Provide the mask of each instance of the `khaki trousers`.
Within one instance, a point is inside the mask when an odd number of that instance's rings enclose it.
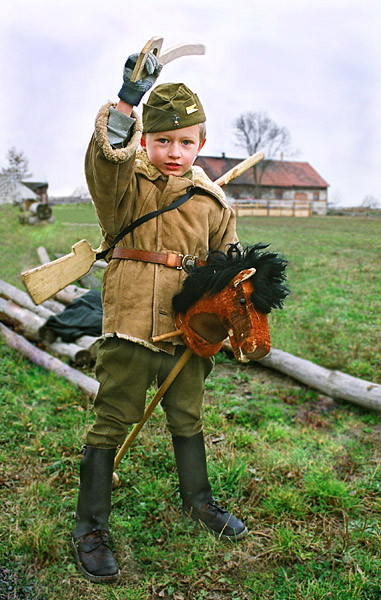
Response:
[[[115,447],[123,443],[129,431],[131,424],[139,422],[144,414],[147,390],[156,378],[159,387],[185,350],[185,346],[178,346],[174,356],[161,352],[155,352],[141,345],[114,336],[104,339],[99,347],[95,371],[100,385],[94,404],[97,419],[87,436],[87,445],[105,448]],[[200,433],[202,428],[204,381],[212,369],[215,360],[208,358],[202,358],[193,354],[175,379],[163,397],[162,406],[165,411],[168,429],[172,435],[190,437]]]

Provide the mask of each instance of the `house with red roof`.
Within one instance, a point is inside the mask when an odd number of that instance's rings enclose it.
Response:
[[[261,184],[261,201],[267,200],[267,207],[271,209],[271,201],[283,201],[272,203],[273,208],[280,206],[308,205],[310,214],[326,215],[327,209],[328,189],[329,185],[308,162],[303,162],[280,160],[268,160],[257,165],[258,172],[258,178]],[[256,187],[252,168],[223,187],[229,200],[233,201],[256,200]],[[199,155],[194,163],[204,169],[210,179],[215,180],[240,163],[243,159],[233,158],[228,158],[223,153],[221,157],[204,156]]]

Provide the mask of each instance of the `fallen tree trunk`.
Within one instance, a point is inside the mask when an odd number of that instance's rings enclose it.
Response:
[[[106,261],[102,260],[97,260],[93,265],[92,269],[93,268],[98,268],[105,269],[108,265],[108,263]]]
[[[56,300],[66,305],[70,304],[72,302],[76,299],[89,292],[89,290],[84,288],[79,287],[71,284],[60,291],[54,296]]]
[[[80,346],[75,343],[66,343],[58,341],[55,341],[51,343],[45,343],[46,348],[52,352],[59,355],[59,356],[68,358],[74,363],[80,366],[85,366],[91,364],[92,358],[89,350]]]
[[[5,300],[0,297],[0,317],[1,321],[12,325],[26,337],[33,341],[39,341],[39,330],[45,322],[45,320],[37,315],[26,309],[19,306],[10,300]]]
[[[11,300],[20,306],[27,309],[32,312],[45,319],[54,314],[54,312],[50,310],[46,307],[42,305],[38,306],[34,304],[29,295],[25,292],[0,279],[0,297],[4,298],[7,300]]]
[[[95,362],[97,357],[98,349],[100,343],[102,339],[102,336],[98,337],[84,335],[74,341],[79,346],[85,348],[90,354],[91,360]]]
[[[65,306],[64,304],[55,300],[46,300],[40,305],[38,306],[42,306],[45,307],[52,312],[56,314],[60,313],[64,310]]]
[[[12,331],[0,322],[0,335],[6,342],[10,346],[32,362],[67,379],[71,383],[79,387],[87,395],[94,399],[98,390],[98,382],[50,355],[36,347],[21,336]]]
[[[27,214],[24,213],[20,215],[19,214],[18,219],[20,224],[25,224],[34,225],[41,222],[37,216],[35,215],[30,214],[26,213]]]
[[[33,341],[42,341],[44,345],[53,352],[57,353],[59,356],[68,358],[77,364],[82,365],[90,364],[93,359],[90,350],[84,348],[78,345],[70,343],[58,342],[46,335],[43,340],[45,324],[45,320],[27,309],[22,307],[10,300],[5,300],[0,297],[0,320],[9,325],[11,325],[27,339]]]
[[[52,210],[51,206],[45,203],[37,202],[31,204],[29,208],[30,212],[37,216],[39,220],[48,220],[52,215]]]
[[[41,246],[37,248],[37,253],[39,258],[42,265],[50,262],[50,258],[45,247]]]
[[[258,364],[274,369],[297,380],[298,381],[331,397],[337,399],[345,400],[377,411],[381,411],[381,385],[354,377],[338,371],[332,371],[326,368],[320,366],[308,360],[300,358],[272,347],[269,354],[258,362]],[[225,341],[222,348],[229,353],[233,353],[230,342]]]

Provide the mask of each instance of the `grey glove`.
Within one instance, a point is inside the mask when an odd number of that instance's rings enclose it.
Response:
[[[163,65],[160,64],[156,56],[151,51],[147,57],[143,72],[143,78],[135,82],[131,82],[130,79],[138,58],[140,54],[133,54],[129,56],[125,64],[123,75],[123,84],[118,94],[119,98],[130,105],[137,106],[146,92],[150,89],[156,80],[160,73]]]

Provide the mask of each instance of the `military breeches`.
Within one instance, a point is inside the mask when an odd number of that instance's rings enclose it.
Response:
[[[131,425],[140,421],[144,415],[147,388],[157,379],[157,385],[161,385],[185,349],[185,346],[178,346],[174,356],[161,352],[155,352],[141,345],[114,336],[104,339],[99,347],[96,368],[96,375],[100,385],[94,404],[97,419],[87,436],[87,445],[107,448],[114,447],[123,443]],[[190,437],[199,433],[202,429],[204,382],[213,367],[213,359],[192,355],[164,395],[161,403],[166,415],[167,427],[172,435]]]

